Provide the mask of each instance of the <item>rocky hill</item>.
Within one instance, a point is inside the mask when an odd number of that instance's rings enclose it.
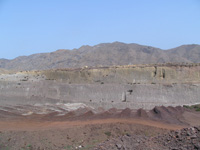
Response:
[[[118,65],[141,64],[166,63],[168,62],[189,63],[193,62],[198,63],[200,62],[200,45],[184,45],[173,49],[167,50],[162,50],[158,48],[147,46],[140,45],[136,44],[128,44],[117,42],[112,43],[105,43],[93,46],[83,46],[78,49],[68,50],[63,50],[65,49],[54,51],[56,52],[48,53],[35,54],[28,56],[21,56],[11,60],[4,59],[0,59],[0,68],[11,70],[39,70],[61,68],[77,68],[87,66],[107,66]]]

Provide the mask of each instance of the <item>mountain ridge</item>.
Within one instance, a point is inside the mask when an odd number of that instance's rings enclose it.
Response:
[[[162,49],[150,46],[142,45],[137,44],[133,43],[128,44],[120,42],[114,42],[112,43],[102,43],[94,46],[84,45],[77,49],[67,50],[69,49],[59,49],[53,52],[47,53],[40,53],[34,54],[27,56],[20,56],[15,58],[11,60],[5,59],[0,59],[0,68],[10,70],[41,70],[63,68],[78,68],[86,66],[105,66],[120,65],[139,64],[143,64],[166,63],[200,63],[200,45],[196,44],[181,45],[181,46],[166,50],[162,50]]]

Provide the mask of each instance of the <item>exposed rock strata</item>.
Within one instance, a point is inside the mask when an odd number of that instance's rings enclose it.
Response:
[[[65,103],[83,103],[96,108],[101,107],[108,109],[114,107],[123,109],[128,107],[135,109],[142,108],[147,109],[151,109],[155,106],[162,106],[160,105],[169,106],[176,106],[180,105],[200,103],[199,99],[200,95],[200,68],[199,64],[177,65],[168,64],[164,65],[155,65],[124,66],[120,66],[105,68],[97,68],[69,69],[57,70],[37,71],[21,72],[9,74],[0,74],[0,98],[1,105],[12,104],[19,104],[56,103],[60,102]]]

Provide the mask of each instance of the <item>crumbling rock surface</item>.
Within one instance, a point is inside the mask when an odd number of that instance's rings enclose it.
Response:
[[[191,150],[200,150],[200,126],[197,127],[183,128],[183,129],[175,131],[171,131],[168,133],[163,135],[159,135],[155,137],[153,137],[145,135],[140,136],[142,135],[136,136],[138,135],[132,135],[128,134],[124,136],[122,136],[116,139],[111,139],[104,142],[98,145],[94,150],[135,150],[133,149],[142,150]]]

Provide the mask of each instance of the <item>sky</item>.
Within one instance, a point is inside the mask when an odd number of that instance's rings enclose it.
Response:
[[[168,49],[187,44],[200,44],[200,0],[0,0],[0,58],[12,59],[19,56],[30,55],[36,53],[52,52],[58,49],[72,49],[81,47],[83,45],[90,45],[92,46],[101,43],[109,43],[117,41],[127,43],[135,43],[157,47],[163,49]]]

